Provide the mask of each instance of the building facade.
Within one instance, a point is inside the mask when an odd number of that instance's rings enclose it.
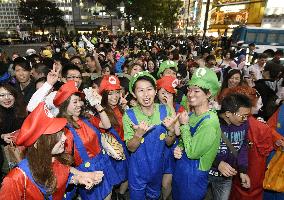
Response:
[[[81,31],[91,31],[100,27],[105,26],[120,26],[121,22],[114,14],[106,11],[104,13],[104,8],[91,0],[52,0],[58,7],[58,8],[64,12],[64,19],[66,23],[66,27],[68,31],[72,30]],[[0,32],[11,31],[27,31],[36,30],[36,27],[32,27],[32,24],[20,18],[18,10],[18,0],[0,0]]]
[[[259,27],[261,26],[265,8],[266,0],[213,0],[212,4],[212,8],[210,12],[210,23],[209,28],[211,32],[217,32],[223,34],[225,30],[232,31],[236,27],[240,25],[254,26]]]

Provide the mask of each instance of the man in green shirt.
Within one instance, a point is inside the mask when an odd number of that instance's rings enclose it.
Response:
[[[181,114],[179,118],[181,134],[181,139],[174,152],[176,159],[177,157],[176,168],[173,177],[173,200],[203,200],[206,193],[208,181],[208,172],[215,158],[220,143],[221,133],[219,121],[216,112],[209,109],[209,99],[216,95],[220,87],[217,76],[211,69],[205,68],[197,68],[188,84],[188,90],[187,97],[192,111],[189,115],[186,111]]]

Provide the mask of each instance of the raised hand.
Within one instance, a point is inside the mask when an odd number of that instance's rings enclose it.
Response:
[[[166,127],[168,131],[173,133],[174,131],[175,133],[175,125],[180,115],[180,114],[179,112],[176,116],[172,117],[167,117],[163,120],[162,124]]]
[[[15,138],[16,137],[12,134],[14,133],[5,133],[7,134],[3,134],[1,135],[1,139],[2,139],[7,143],[9,144],[13,142]]]
[[[97,90],[95,90],[91,87],[87,88],[86,87],[83,91],[85,95],[86,100],[90,103],[91,106],[96,106],[101,104],[102,97],[100,97],[102,96],[98,94]]]
[[[140,121],[142,122],[138,125],[136,125],[132,124],[133,128],[136,132],[135,135],[141,138],[141,136],[142,138],[144,134],[152,128],[153,128],[153,126],[149,126],[147,122],[143,121]]]
[[[127,105],[128,101],[126,99],[129,94],[128,91],[124,97],[121,92],[120,95],[120,104],[123,109],[126,109],[127,107]]]
[[[57,65],[59,64],[55,63],[53,65],[53,69],[48,73],[47,77],[47,81],[52,87],[59,79],[59,70]]]

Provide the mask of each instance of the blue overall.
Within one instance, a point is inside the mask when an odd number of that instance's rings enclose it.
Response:
[[[42,185],[37,184],[34,180],[32,176],[32,174],[29,168],[28,160],[27,159],[23,159],[19,164],[18,162],[18,167],[23,171],[24,171],[26,175],[29,179],[40,191],[44,197],[44,199],[52,200],[52,195],[47,195],[47,193],[45,189]]]
[[[173,153],[174,149],[177,145],[178,144],[178,140],[176,137],[176,140],[174,144],[170,146],[166,146],[164,153],[165,160],[164,163],[164,172],[162,173],[167,174],[173,174],[175,166],[175,159]],[[175,104],[175,112],[177,113],[179,110],[181,106],[179,104]]]
[[[117,160],[111,157],[110,158],[112,164],[119,178],[120,182],[123,182],[127,180],[128,178],[128,172],[129,158],[129,154],[126,146],[124,142],[123,142],[114,128],[111,128],[109,131],[117,140],[123,147],[124,152],[126,159],[124,160]]]
[[[202,171],[198,169],[200,160],[195,160],[189,159],[186,155],[185,151],[183,151],[182,157],[176,160],[176,164],[175,169],[173,176],[173,200],[203,200],[205,196],[207,191],[208,181],[208,171]],[[195,134],[197,129],[202,122],[207,119],[210,119],[210,115],[206,115],[196,124],[195,128],[190,126],[190,132],[192,136]],[[190,112],[189,116],[193,114]]]
[[[104,175],[102,182],[97,185],[95,185],[92,189],[88,190],[83,187],[78,187],[80,195],[84,200],[101,200],[105,198],[112,190],[113,186],[120,183],[119,178],[110,160],[110,158],[107,154],[103,154],[103,150],[97,155],[95,157],[89,158],[87,151],[82,141],[74,128],[69,124],[67,126],[71,132],[74,138],[74,143],[78,151],[83,162],[75,168],[81,171],[88,172],[99,171],[103,171]],[[93,131],[93,133],[97,135],[99,143],[101,150],[103,149],[101,142],[101,134],[99,130],[90,123],[87,119],[83,119],[84,123],[86,123]],[[65,199],[73,199],[74,190],[65,194]]]
[[[277,124],[277,132],[283,136],[284,136],[284,105],[282,104],[279,110]],[[273,191],[265,190],[263,198],[265,200],[284,200],[284,193],[277,192]],[[267,160],[267,166],[274,155],[275,154],[275,150],[273,150],[270,154]]]
[[[140,145],[135,152],[131,154],[129,162],[130,163],[129,170],[129,183],[130,199],[133,200],[158,199],[159,199],[161,188],[163,169],[164,159],[163,155],[166,144],[163,136],[166,136],[167,130],[161,123],[160,125],[156,125],[144,135]],[[132,122],[136,125],[138,125],[138,121],[133,110],[129,108],[126,112]],[[163,121],[167,115],[166,105],[160,105],[159,108],[160,116],[160,120]]]

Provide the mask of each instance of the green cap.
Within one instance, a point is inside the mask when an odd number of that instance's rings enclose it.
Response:
[[[159,78],[160,76],[166,69],[173,68],[177,71],[178,71],[178,63],[174,61],[170,60],[165,60],[167,61],[163,61],[160,65],[157,75]]]
[[[216,96],[220,88],[220,84],[217,77],[216,73],[212,70],[208,68],[197,68],[194,72],[191,79],[188,83],[189,86],[197,86],[204,89],[208,89],[214,98],[215,95]]]
[[[147,71],[142,71],[137,73],[132,77],[131,78],[129,84],[129,92],[132,94],[134,94],[133,89],[133,87],[138,79],[138,78],[143,77],[147,77],[151,78],[154,82],[156,85],[156,79]]]

